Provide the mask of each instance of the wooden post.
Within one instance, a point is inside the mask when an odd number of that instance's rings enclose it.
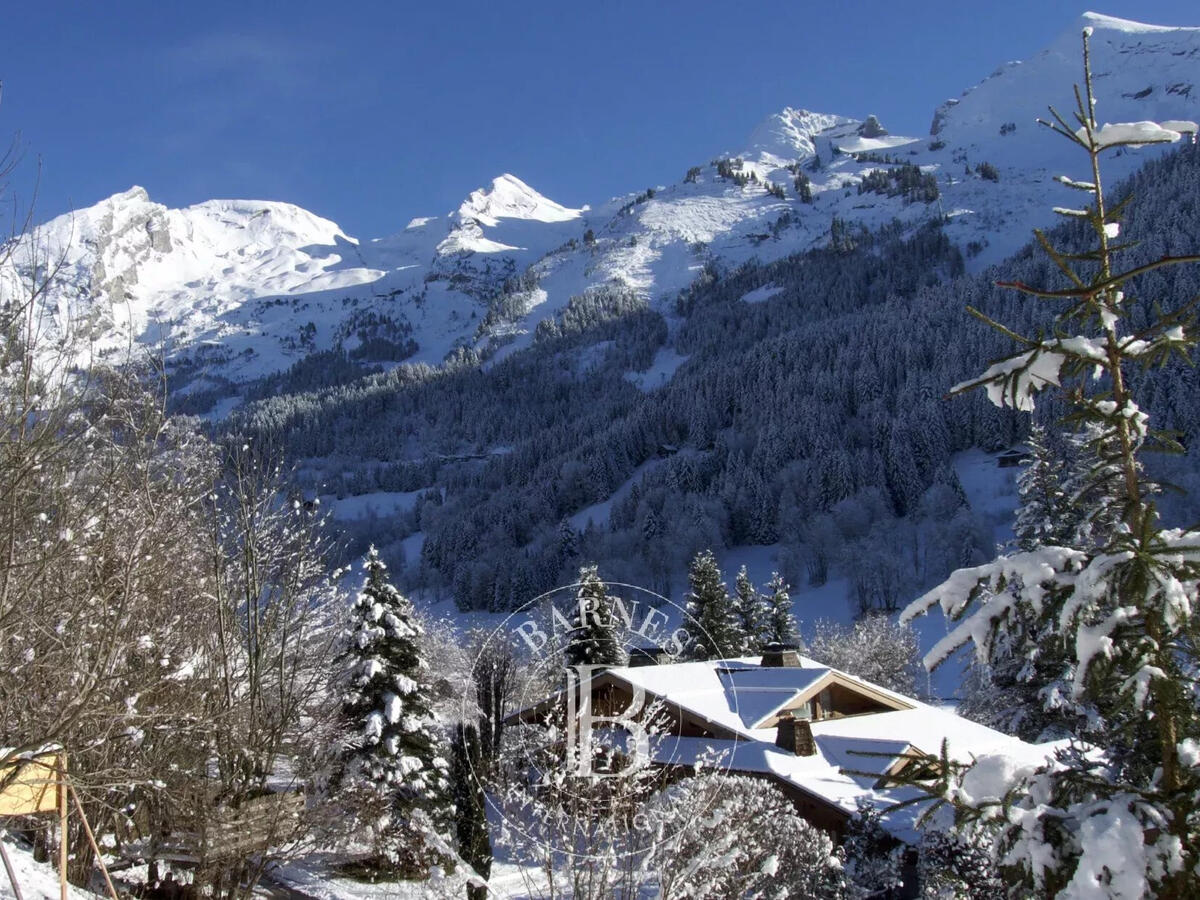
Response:
[[[58,776],[57,781],[60,841],[59,854],[60,882],[60,900],[68,900],[68,882],[67,878],[68,856],[68,810],[67,765],[65,753],[59,753],[57,772]]]
[[[102,873],[107,889],[112,900],[119,900],[108,871],[78,795],[73,786],[67,781],[68,789],[78,812],[83,830],[96,857],[96,861]]]

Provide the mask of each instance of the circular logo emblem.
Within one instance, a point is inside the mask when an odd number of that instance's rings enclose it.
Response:
[[[557,588],[530,600],[480,639],[475,650],[473,680],[462,695],[462,721],[481,723],[483,753],[471,761],[471,774],[485,794],[496,838],[516,859],[546,865],[548,855],[565,860],[608,860],[643,854],[672,839],[705,810],[694,808],[681,817],[666,800],[673,782],[699,772],[724,775],[733,763],[733,736],[688,701],[700,695],[722,704],[724,714],[738,716],[737,694],[718,662],[685,662],[694,644],[714,645],[700,623],[681,606],[650,589],[586,576],[579,582]]]

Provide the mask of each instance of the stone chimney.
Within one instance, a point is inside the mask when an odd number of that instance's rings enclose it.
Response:
[[[764,646],[761,662],[761,667],[791,667],[800,668],[801,664],[798,650],[794,647],[786,646],[775,641]]]
[[[816,748],[809,720],[795,718],[789,713],[785,713],[780,719],[777,726],[776,746],[798,756],[811,756],[816,754]]]

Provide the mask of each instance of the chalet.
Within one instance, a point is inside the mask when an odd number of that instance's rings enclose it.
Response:
[[[922,797],[921,788],[896,785],[891,779],[923,754],[939,756],[944,741],[951,759],[966,762],[983,754],[1000,754],[1020,763],[1038,763],[1054,752],[1050,745],[1032,745],[942,709],[880,687],[802,656],[799,652],[774,646],[760,657],[609,668],[594,675],[590,685],[594,716],[616,716],[628,710],[637,691],[664,714],[668,727],[650,740],[651,760],[657,765],[690,769],[716,754],[729,770],[769,779],[791,798],[800,813],[812,823],[839,836],[861,799],[881,809],[884,827],[899,841],[915,846],[919,838],[918,820],[927,805],[918,801],[896,809],[897,803]],[[555,696],[510,717],[512,723],[537,719],[561,700]]]
[[[1032,457],[1031,453],[1026,450],[1020,449],[1010,449],[1000,454],[997,458],[997,466],[1000,468],[1014,468],[1028,463]]]

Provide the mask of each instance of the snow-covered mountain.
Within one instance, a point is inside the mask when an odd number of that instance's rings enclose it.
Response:
[[[1044,51],[1022,63],[1006,63],[985,81],[937,107],[929,136],[889,135],[885,115],[863,119],[787,107],[758,126],[739,152],[695,166],[677,183],[576,210],[558,205],[513,175],[501,175],[447,216],[413,219],[403,231],[367,242],[346,235],[336,224],[287,203],[220,199],[173,211],[155,203],[138,187],[43,225],[13,258],[20,269],[61,259],[64,274],[49,300],[57,318],[85,325],[100,353],[114,354],[139,344],[167,354],[189,390],[247,381],[284,368],[314,352],[341,346],[364,362],[386,364],[402,359],[438,364],[458,347],[488,355],[511,353],[532,341],[535,326],[592,286],[618,283],[661,307],[710,263],[730,267],[752,258],[768,260],[836,241],[835,221],[874,227],[896,220],[911,228],[940,217],[975,269],[998,260],[1020,245],[1070,193],[1052,177],[1078,173],[1078,153],[1035,121],[1051,103],[1069,112],[1072,84],[1081,77],[1079,30],[1090,25],[1099,116],[1103,122],[1200,119],[1200,29],[1149,26],[1089,13]],[[1122,176],[1144,161],[1145,153],[1124,152],[1108,168],[1109,178]]]

